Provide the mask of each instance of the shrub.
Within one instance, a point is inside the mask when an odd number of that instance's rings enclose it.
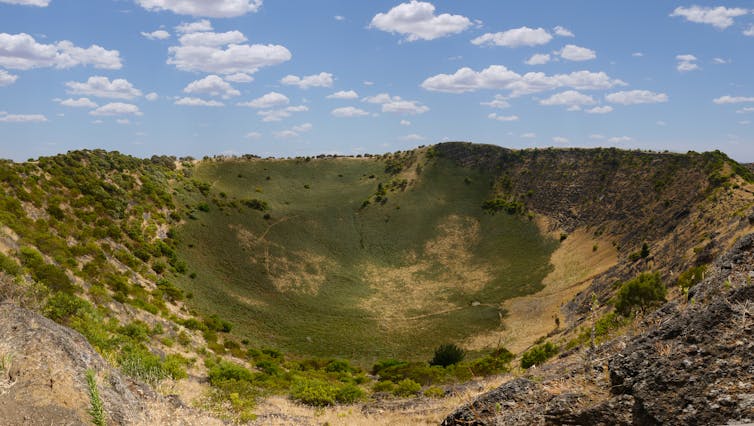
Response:
[[[393,393],[396,387],[395,383],[389,380],[385,380],[383,381],[379,381],[375,383],[372,387],[372,391],[375,392],[384,392]]]
[[[418,394],[421,390],[421,385],[418,383],[410,379],[404,379],[396,384],[393,394],[397,396],[404,397],[414,396]]]
[[[106,426],[106,417],[102,401],[99,394],[94,370],[89,369],[86,373],[86,378],[90,400],[90,407],[88,411],[91,417],[92,423],[98,426]]]
[[[693,267],[687,270],[680,274],[677,280],[677,285],[682,289],[688,289],[701,282],[703,278],[706,271],[706,265],[700,265],[702,266]]]
[[[465,356],[465,351],[456,345],[451,343],[452,344],[444,344],[439,346],[435,351],[433,359],[430,361],[430,365],[437,365],[445,367],[461,362]]]
[[[269,207],[268,203],[262,200],[256,199],[246,199],[241,201],[242,204],[249,208],[260,211],[265,211],[269,209]]]
[[[338,403],[345,404],[352,404],[356,402],[365,398],[366,394],[361,388],[353,384],[346,384],[337,391],[335,398]]]
[[[430,386],[430,387],[424,390],[423,394],[425,397],[432,398],[442,398],[446,395],[444,389],[438,386]]]
[[[4,271],[11,275],[17,275],[20,271],[20,267],[16,261],[0,252],[0,271]]]
[[[249,370],[237,364],[225,361],[220,361],[220,362],[211,367],[208,376],[211,384],[215,384],[216,382],[230,379],[240,381],[252,381],[253,375]]]
[[[300,379],[295,382],[291,388],[290,394],[291,398],[304,404],[318,407],[322,407],[335,404],[338,390],[334,385],[318,379]]]
[[[654,305],[665,301],[666,289],[661,280],[659,273],[643,273],[635,278],[623,284],[617,294],[615,300],[615,306],[616,312],[624,316],[630,316],[637,308],[642,314],[648,308]]]
[[[509,363],[513,360],[514,356],[511,352],[504,348],[499,348],[490,354],[471,363],[470,367],[474,375],[479,376],[487,376],[507,372],[509,369]]]
[[[546,342],[542,344],[537,345],[528,350],[522,355],[521,362],[521,368],[527,369],[535,365],[543,364],[548,359],[557,354],[558,350],[557,346],[550,342]]]

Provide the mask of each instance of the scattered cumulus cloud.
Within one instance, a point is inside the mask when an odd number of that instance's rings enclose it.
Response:
[[[368,116],[369,114],[368,112],[358,108],[351,106],[346,107],[338,108],[331,111],[331,115],[335,117],[342,118],[347,118]]]
[[[524,133],[520,135],[521,138],[526,139],[534,139],[537,137],[536,133],[528,132],[529,133]]]
[[[392,96],[387,93],[382,93],[374,96],[364,98],[362,101],[375,104],[380,104],[382,112],[397,113],[399,114],[412,115],[422,114],[427,112],[431,109],[417,101],[404,100],[399,96]]]
[[[116,119],[116,123],[119,124],[124,125],[128,125],[132,122],[128,119]]]
[[[0,69],[0,87],[5,86],[7,86],[13,84],[17,80],[18,76],[11,74],[4,70]]]
[[[262,122],[274,122],[281,121],[286,118],[290,117],[293,113],[300,112],[305,112],[309,110],[307,106],[301,105],[297,106],[290,106],[282,109],[268,110],[258,111],[257,114],[262,117]]]
[[[236,83],[249,83],[254,81],[253,77],[247,74],[243,73],[234,73],[236,74],[232,74],[225,76],[225,80],[228,81]]]
[[[708,24],[722,30],[734,25],[734,18],[750,13],[747,9],[739,8],[727,8],[722,6],[716,7],[703,7],[694,5],[690,7],[678,7],[671,13],[670,17],[682,17],[690,22]]]
[[[590,109],[585,110],[586,113],[593,114],[606,114],[611,112],[614,110],[613,107],[609,106],[598,106]]]
[[[164,40],[170,38],[170,33],[164,30],[155,30],[157,31],[149,32],[141,32],[141,35],[146,38],[152,40]]]
[[[504,96],[500,95],[495,95],[494,99],[488,102],[482,102],[481,104],[482,106],[486,106],[494,108],[502,109],[510,107],[510,104]]]
[[[216,18],[228,18],[241,16],[250,13],[257,12],[262,5],[262,0],[215,0],[211,1],[203,0],[136,0],[137,3],[146,10],[157,12],[164,11],[169,11],[181,15]]]
[[[553,39],[552,35],[543,28],[539,28],[533,29],[525,26],[518,28],[496,33],[487,33],[472,40],[471,43],[475,45],[491,45],[508,47],[512,48],[526,46],[534,46],[547,44]]]
[[[466,17],[461,15],[452,15],[447,13],[435,15],[435,7],[432,3],[413,0],[394,7],[385,13],[379,13],[373,17],[369,27],[383,31],[403,35],[406,41],[411,42],[419,40],[432,40],[442,37],[462,32],[471,26],[472,22]]]
[[[573,32],[566,28],[561,26],[556,26],[553,30],[553,31],[557,36],[564,37],[574,37],[574,36]]]
[[[289,104],[289,98],[281,93],[274,92],[270,92],[262,96],[251,101],[239,103],[236,105],[243,106],[261,109],[267,109]]]
[[[340,99],[345,100],[358,99],[359,96],[358,93],[352,90],[348,90],[350,91],[339,91],[325,97],[328,99]]]
[[[190,97],[184,97],[177,99],[174,103],[175,105],[184,106],[189,106],[212,107],[223,107],[224,103],[214,100],[205,100],[200,98]]]
[[[684,54],[682,55],[677,55],[676,60],[678,61],[677,68],[678,72],[687,72],[700,69],[696,62],[698,59],[694,55],[688,54]]]
[[[584,61],[591,60],[596,58],[596,52],[593,50],[587,48],[574,45],[568,44],[559,51],[559,55],[564,59],[571,61]]]
[[[551,58],[550,54],[533,54],[529,59],[524,62],[528,65],[542,65],[546,64],[550,62]]]
[[[659,103],[663,103],[668,101],[668,96],[663,93],[658,93],[645,90],[633,90],[631,91],[621,91],[609,94],[605,96],[606,100],[611,103],[626,105],[646,104]]]
[[[281,83],[285,85],[293,85],[303,89],[308,89],[312,87],[332,87],[334,81],[332,73],[322,72],[318,74],[301,77],[293,75],[288,75],[281,79]]]
[[[635,57],[643,57],[644,55],[644,53],[642,52],[635,52],[630,56]]]
[[[626,136],[621,136],[617,137],[611,137],[607,139],[608,142],[612,144],[618,144],[625,143],[633,141],[633,138]]]
[[[570,141],[568,138],[560,136],[556,136],[552,138],[552,141],[558,144],[566,144],[570,142]]]
[[[754,24],[751,24],[748,28],[743,31],[742,34],[746,36],[754,37]]]
[[[44,122],[48,121],[45,115],[39,114],[9,114],[3,111],[0,111],[0,123],[23,123]]]
[[[71,41],[62,41],[51,44],[38,43],[31,35],[24,33],[14,34],[0,33],[0,66],[10,69],[26,70],[36,68],[44,68],[51,67],[61,69],[65,69],[77,66],[92,66],[99,69],[108,69],[113,70],[122,68],[119,50],[109,50],[97,45],[93,45],[87,48],[76,47]]]
[[[747,103],[754,102],[754,97],[736,96],[725,95],[717,98],[712,101],[716,104],[728,104],[743,103]]]
[[[31,6],[42,7],[47,7],[51,0],[0,0],[0,3],[3,3],[17,5]]]
[[[117,102],[109,103],[89,112],[92,116],[110,116],[131,115],[140,116],[143,114],[136,105],[127,103]]]
[[[462,93],[483,90],[509,90],[513,97],[563,88],[571,88],[577,90],[602,90],[627,85],[623,81],[611,78],[604,72],[578,71],[567,74],[546,75],[540,72],[532,72],[521,75],[501,65],[493,65],[481,71],[476,71],[467,67],[461,68],[453,74],[440,74],[427,78],[421,85],[425,90],[452,93]]]
[[[399,124],[403,126],[410,126],[412,125],[411,121],[407,120],[401,120]]]
[[[189,94],[201,94],[216,97],[221,97],[224,99],[240,96],[240,92],[234,88],[220,77],[216,75],[210,75],[202,79],[191,82],[183,89],[183,92]]]
[[[427,139],[423,136],[418,134],[410,134],[400,138],[401,140],[406,141],[422,141]]]
[[[300,136],[304,133],[311,131],[314,126],[310,123],[305,123],[300,125],[292,127],[291,129],[275,132],[274,131],[273,136],[279,139],[285,139],[296,138]]]
[[[340,15],[335,15],[334,18],[336,21],[344,21],[345,19],[345,17]]]
[[[507,122],[518,121],[519,119],[520,118],[516,115],[503,116],[499,115],[496,113],[491,113],[486,116],[490,119],[503,122]]]
[[[244,137],[247,139],[257,140],[262,138],[262,134],[259,132],[254,131],[246,134]]]
[[[580,110],[582,106],[593,105],[597,103],[595,99],[591,96],[583,94],[577,91],[569,90],[551,96],[551,97],[541,100],[539,103],[546,106],[566,106],[571,111],[575,111]]]
[[[745,107],[735,111],[740,114],[753,113],[754,111],[754,107]]]
[[[54,100],[63,106],[77,108],[88,108],[90,109],[99,107],[97,104],[88,98],[81,98],[77,99],[69,98],[64,100],[58,99]]]
[[[184,34],[179,38],[179,45],[169,47],[167,63],[173,65],[180,70],[185,71],[227,75],[232,74],[253,74],[261,68],[280,64],[289,61],[292,57],[291,52],[282,45],[266,44],[245,44],[246,37],[238,31],[231,31],[223,33],[211,32],[212,27],[208,21],[200,21],[192,23],[179,25],[176,30]]]
[[[125,99],[129,100],[141,96],[142,92],[134,87],[130,82],[124,79],[115,79],[111,81],[106,77],[100,76],[92,76],[85,82],[69,82],[65,83],[68,93],[73,94],[116,99]]]
[[[145,99],[148,101],[152,102],[157,100],[158,98],[159,100],[159,95],[157,94],[158,93],[152,92],[145,95]]]

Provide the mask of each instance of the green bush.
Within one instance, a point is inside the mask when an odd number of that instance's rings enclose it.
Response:
[[[291,388],[290,393],[291,398],[304,404],[317,407],[323,407],[335,404],[339,389],[335,386],[327,382],[317,379],[313,379],[301,378],[295,382]]]
[[[442,398],[446,395],[444,389],[438,386],[430,386],[430,387],[424,390],[423,394],[425,397],[432,398]]]
[[[21,270],[20,265],[13,259],[0,252],[0,271],[3,271],[11,275],[17,275]]]
[[[218,381],[231,379],[239,381],[253,381],[253,374],[247,369],[237,364],[225,361],[221,361],[209,369],[209,373],[208,376],[211,384],[213,384]]]
[[[393,393],[396,387],[395,383],[389,380],[385,380],[383,381],[379,381],[375,383],[372,387],[372,391],[375,392],[384,392]]]
[[[418,395],[421,390],[421,385],[418,383],[410,379],[404,379],[396,384],[393,394],[402,397],[406,397]]]
[[[615,300],[615,308],[616,312],[626,317],[631,315],[634,311],[638,310],[643,314],[649,307],[665,301],[666,289],[661,280],[659,273],[643,273],[635,278],[623,284],[617,294]]]
[[[690,268],[679,275],[676,284],[682,289],[688,289],[701,282],[704,277],[706,270],[706,265],[699,266]]]
[[[473,361],[469,367],[475,376],[488,376],[503,373],[509,371],[509,364],[515,357],[511,352],[504,348],[499,348],[488,355],[482,358]]]
[[[546,342],[542,344],[537,345],[528,350],[522,355],[521,362],[521,368],[527,369],[535,365],[543,364],[548,359],[557,354],[558,350],[557,346],[550,342]]]
[[[434,356],[430,362],[430,365],[434,366],[436,365],[446,367],[461,362],[465,356],[465,351],[456,345],[451,343],[452,344],[444,344],[439,346],[435,351]]]
[[[335,398],[338,403],[345,404],[352,404],[356,402],[365,398],[366,394],[361,388],[353,384],[346,384],[339,389],[336,394]]]

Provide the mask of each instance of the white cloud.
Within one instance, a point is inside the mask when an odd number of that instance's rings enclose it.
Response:
[[[566,144],[570,142],[571,141],[567,138],[560,136],[556,136],[552,138],[552,141],[559,144]]]
[[[344,21],[345,19],[345,17],[340,15],[335,15],[334,18],[336,21]]]
[[[245,135],[245,138],[255,140],[261,139],[262,135],[261,133],[257,132],[250,132]]]
[[[78,47],[69,41],[62,41],[51,44],[38,43],[31,35],[23,33],[15,34],[0,33],[0,66],[11,69],[26,70],[36,68],[52,67],[60,69],[89,65],[101,69],[118,69],[122,67],[119,51],[115,50],[107,50],[97,45],[93,45],[87,48]]]
[[[123,99],[133,99],[142,95],[141,91],[133,87],[131,83],[124,79],[115,79],[111,81],[106,77],[100,76],[92,76],[85,82],[68,82],[64,84],[68,87],[67,93],[92,96],[104,98]]]
[[[713,59],[713,63],[718,64],[727,64],[731,63],[731,60],[729,59],[727,60],[722,58],[716,57],[714,58]]]
[[[223,107],[224,103],[214,100],[206,100],[198,98],[190,97],[185,97],[177,99],[174,103],[175,105],[186,106],[192,106],[215,107]]]
[[[725,95],[720,97],[713,100],[714,103],[719,104],[724,104],[745,103],[754,102],[754,97],[750,97],[736,96]]]
[[[591,60],[596,58],[596,52],[593,50],[587,48],[574,45],[568,43],[558,54],[564,59],[571,61],[584,61]]]
[[[131,123],[129,119],[116,119],[116,123],[123,125],[127,125]]]
[[[280,121],[291,116],[294,112],[304,112],[308,111],[308,107],[302,105],[298,106],[290,106],[283,109],[258,111],[257,114],[262,117],[262,122],[275,122]]]
[[[5,86],[7,86],[12,84],[17,80],[18,76],[11,74],[4,70],[0,69],[0,87]]]
[[[285,85],[295,85],[302,89],[308,89],[312,87],[331,87],[333,84],[333,74],[325,72],[320,72],[322,73],[302,77],[291,75],[285,76],[280,82]]]
[[[403,126],[410,126],[412,125],[411,121],[405,120],[401,120],[399,124]]]
[[[472,25],[471,21],[465,16],[447,14],[435,15],[435,7],[432,3],[413,0],[408,3],[403,3],[394,7],[386,13],[379,13],[373,17],[369,28],[375,28],[387,32],[405,35],[407,41],[430,40],[462,32]]]
[[[282,94],[275,92],[271,92],[262,96],[251,101],[236,104],[239,106],[243,106],[262,109],[266,109],[289,104],[289,98]]]
[[[91,115],[98,116],[108,116],[129,115],[133,115],[140,116],[143,114],[136,105],[125,103],[118,102],[114,102],[102,106],[90,112]]]
[[[709,24],[719,29],[726,29],[734,24],[733,18],[750,13],[747,9],[738,8],[714,7],[702,7],[694,5],[690,7],[678,7],[671,13],[670,17],[675,17],[680,16],[691,22]]]
[[[736,112],[740,114],[750,113],[754,112],[754,107],[745,107],[743,108],[736,111]]]
[[[568,29],[561,26],[556,26],[553,30],[555,34],[561,37],[574,37],[574,34]]]
[[[213,28],[209,20],[205,19],[190,23],[182,23],[175,27],[176,31],[182,34],[185,34],[195,32],[203,32],[212,31]]]
[[[519,119],[520,118],[516,115],[503,116],[499,115],[496,113],[491,113],[486,116],[490,119],[503,122],[507,122],[518,121]]]
[[[44,122],[48,121],[44,115],[40,114],[9,114],[3,111],[0,111],[0,122],[9,123],[15,123],[38,122]]]
[[[281,139],[287,139],[299,137],[303,133],[310,131],[313,127],[311,123],[305,123],[294,127],[290,129],[276,132],[273,133],[274,137]]]
[[[645,90],[634,90],[630,91],[622,91],[609,94],[604,97],[608,102],[626,105],[644,104],[659,103],[663,103],[668,101],[668,96],[663,93],[658,93]]]
[[[225,18],[236,17],[255,12],[262,6],[262,0],[215,0],[211,1],[205,0],[136,0],[139,5],[150,11],[170,11],[176,14],[216,18]]]
[[[630,56],[635,57],[643,57],[644,55],[644,53],[642,52],[635,52]]]
[[[547,44],[553,39],[552,35],[543,28],[532,29],[526,26],[502,32],[494,33],[487,33],[472,40],[471,43],[475,45],[494,45],[514,48],[524,46],[533,46]]]
[[[427,139],[423,136],[418,134],[410,134],[400,138],[401,140],[408,141],[422,141]]]
[[[503,90],[511,90],[511,96],[518,96],[546,91],[566,87],[578,90],[601,90],[626,85],[623,81],[610,78],[605,72],[578,71],[568,74],[547,75],[539,72],[532,72],[521,75],[501,65],[493,65],[483,70],[478,72],[466,67],[459,69],[453,74],[440,74],[427,78],[421,85],[425,90],[453,93],[463,93],[486,89]]]
[[[619,137],[611,137],[607,139],[608,142],[614,144],[619,144],[633,141],[633,138],[626,136],[621,136]]]
[[[88,98],[82,98],[76,99],[70,98],[65,100],[55,99],[60,105],[69,107],[78,108],[97,108],[99,105],[92,101]]]
[[[342,118],[346,118],[368,116],[369,114],[368,112],[358,108],[351,106],[347,107],[337,108],[331,111],[331,115],[335,117]]]
[[[203,29],[212,27],[207,20],[178,27],[185,34],[179,38],[180,45],[169,47],[167,63],[173,65],[178,69],[184,71],[197,71],[216,74],[253,74],[260,68],[279,64],[288,61],[292,58],[291,52],[282,45],[239,44],[247,39],[243,34],[237,31],[232,31],[224,33],[217,33],[206,31],[196,31],[197,27]]]
[[[358,93],[352,90],[348,90],[350,91],[339,91],[330,95],[326,96],[327,99],[341,99],[345,100],[356,99],[359,97]]]
[[[149,32],[141,32],[141,35],[146,38],[152,40],[164,40],[170,37],[170,33],[164,30],[155,30],[157,31]]]
[[[613,107],[609,106],[598,106],[584,111],[587,113],[592,114],[606,114],[611,112],[614,110]]]
[[[145,99],[151,102],[156,101],[158,98],[159,100],[159,95],[157,93],[153,92],[149,93],[150,94],[145,95]]]
[[[202,79],[191,82],[183,89],[183,92],[189,94],[202,94],[227,99],[241,95],[239,91],[235,89],[220,77],[216,75],[210,75]]]
[[[236,83],[249,83],[254,81],[253,77],[247,74],[243,73],[234,73],[236,74],[232,74],[225,76],[225,80],[228,81]]]
[[[533,54],[529,59],[524,62],[528,65],[541,65],[546,64],[551,61],[551,56],[548,54]]]
[[[605,138],[605,136],[601,134],[593,134],[589,135],[589,138],[593,140],[604,140]]]
[[[751,124],[751,121],[749,120],[743,120],[738,122],[739,125],[747,125]]]
[[[569,110],[580,110],[582,106],[593,105],[597,102],[592,96],[586,95],[574,90],[569,90],[553,95],[546,99],[544,99],[539,102],[541,105],[552,106],[565,106],[569,107]]]
[[[700,69],[696,63],[697,59],[694,55],[688,54],[684,54],[682,55],[677,55],[675,60],[678,60],[677,69],[680,72],[686,72]]]
[[[520,135],[521,138],[526,139],[533,139],[537,137],[536,133],[532,133],[530,132],[528,133],[524,133]]]
[[[661,126],[665,126],[668,124],[665,121],[659,120],[656,123],[656,125]]]
[[[754,37],[754,24],[751,24],[747,29],[742,32],[743,35],[747,36]]]
[[[0,3],[29,6],[43,7],[47,7],[51,0],[0,0]]]
[[[239,31],[235,30],[221,33],[211,32],[195,32],[184,34],[178,39],[182,46],[196,46],[219,47],[231,44],[240,44],[246,42],[247,40],[246,36]]]
[[[495,95],[494,99],[492,101],[486,102],[482,102],[481,104],[482,106],[486,106],[494,108],[502,109],[510,107],[510,104],[503,95]]]
[[[392,96],[387,93],[382,93],[374,96],[364,98],[363,101],[368,103],[381,104],[381,108],[382,112],[416,115],[417,114],[422,114],[429,111],[429,107],[423,105],[417,101],[413,101],[405,100],[398,96]]]

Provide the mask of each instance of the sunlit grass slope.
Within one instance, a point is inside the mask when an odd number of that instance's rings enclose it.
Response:
[[[327,158],[307,160],[247,160],[203,161],[194,166],[192,178],[206,191],[181,192],[184,203],[197,209],[180,229],[180,250],[196,277],[183,279],[182,285],[193,294],[193,303],[201,312],[216,313],[235,324],[234,332],[258,345],[268,345],[299,354],[346,357],[367,363],[381,358],[422,359],[429,357],[435,346],[501,327],[501,300],[538,291],[550,268],[548,260],[557,242],[541,235],[534,223],[522,215],[486,215],[480,205],[491,196],[491,175],[457,166],[442,158],[430,158],[420,152],[396,170],[385,172],[390,160],[375,158]],[[242,201],[255,199],[268,203],[266,212],[251,208]]]

